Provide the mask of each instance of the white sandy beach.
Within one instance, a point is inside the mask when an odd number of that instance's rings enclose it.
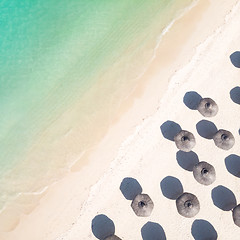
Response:
[[[180,19],[176,21],[170,30],[164,37],[156,53],[156,57],[142,79],[138,89],[121,105],[119,118],[114,122],[106,135],[89,156],[88,161],[83,164],[76,164],[68,175],[49,189],[40,200],[39,204],[28,214],[22,216],[15,228],[10,231],[0,233],[0,240],[25,240],[29,239],[40,240],[59,240],[96,239],[96,230],[92,223],[93,218],[102,220],[98,215],[102,214],[113,220],[115,227],[115,234],[122,239],[130,239],[157,240],[159,236],[150,236],[155,231],[160,234],[162,228],[167,239],[204,239],[195,236],[204,231],[204,222],[199,220],[205,220],[212,224],[218,235],[218,239],[228,239],[235,240],[239,239],[240,228],[233,224],[231,211],[223,211],[218,205],[228,204],[229,198],[220,198],[214,193],[223,186],[231,190],[235,194],[236,204],[240,204],[240,179],[229,172],[225,164],[225,158],[232,154],[238,155],[240,164],[240,138],[239,133],[240,105],[233,102],[230,96],[230,91],[239,85],[240,75],[240,68],[235,67],[230,60],[230,55],[236,51],[240,51],[240,3],[236,0],[201,0]],[[184,169],[187,164],[183,154],[179,153],[174,142],[165,137],[172,128],[168,128],[167,121],[172,121],[180,125],[182,129],[191,131],[197,140],[193,155],[200,161],[206,161],[215,167],[217,177],[215,182],[209,186],[200,185],[193,177],[192,172]],[[177,178],[181,183],[184,191],[192,193],[198,197],[201,208],[199,213],[194,218],[185,218],[179,215],[176,208],[175,201],[165,197],[162,179],[167,187],[169,176]],[[130,206],[131,201],[126,199],[120,189],[121,181],[126,177],[136,179],[143,189],[143,193],[147,193],[154,202],[154,208],[150,217],[142,218],[135,215]],[[225,129],[231,131],[235,138],[235,144],[233,148],[227,151],[221,150],[215,146],[213,140],[202,137],[209,122],[199,122],[205,120],[213,122],[217,129]],[[192,91],[197,93],[202,97],[209,97],[215,100],[219,107],[219,113],[213,118],[204,118],[199,112],[188,107],[194,99],[190,101],[188,97],[193,95],[187,93]]]

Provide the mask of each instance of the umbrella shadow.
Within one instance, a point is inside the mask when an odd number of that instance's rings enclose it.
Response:
[[[141,233],[142,237],[143,240],[166,240],[166,236],[164,230],[160,224],[148,221],[141,229]]]
[[[137,195],[142,193],[142,188],[138,181],[136,179],[128,177],[127,177],[123,179],[120,186],[120,189],[122,193],[127,200],[133,200]]]
[[[115,232],[115,226],[112,220],[105,215],[102,214],[95,216],[92,221],[92,227],[91,225],[92,231],[95,237],[101,240],[104,240],[105,238],[110,236],[114,234]]]
[[[174,141],[174,136],[180,132],[182,130],[179,124],[178,124],[173,121],[167,120],[169,121],[164,122],[160,127],[160,129],[162,133],[162,134],[165,138],[169,140]]]
[[[190,109],[193,110],[197,110],[198,105],[202,98],[197,92],[193,91],[190,91],[188,92],[184,95],[183,100],[184,104]]]
[[[201,220],[195,220],[192,225],[191,231],[192,235],[195,240],[216,240],[218,237],[218,235],[215,229],[212,225],[212,224],[205,220],[199,219]]]
[[[204,138],[209,139],[213,139],[214,134],[218,131],[218,130],[216,126],[213,122],[206,120],[202,120],[200,121],[196,124],[196,128],[199,135]]]
[[[180,166],[184,169],[188,171],[193,171],[193,167],[198,163],[199,163],[199,159],[197,154],[196,153],[192,151],[188,152],[184,152],[180,150],[176,154],[176,158],[179,165]]]
[[[230,55],[230,59],[232,63],[235,67],[240,68],[240,51],[236,51]]]
[[[231,89],[230,93],[230,97],[233,102],[237,104],[240,104],[240,87],[236,86],[238,87],[236,87],[232,89]]]
[[[240,178],[240,156],[233,154],[229,155],[229,156],[225,158],[225,164],[228,171],[230,173],[235,176]]]
[[[229,189],[223,186],[220,185],[212,189],[211,195],[214,205],[224,211],[229,211],[233,209],[237,204],[236,198],[233,192]]]
[[[163,195],[167,198],[172,200],[176,200],[183,192],[183,187],[179,179],[176,178],[172,176],[166,176],[160,183],[160,187]]]

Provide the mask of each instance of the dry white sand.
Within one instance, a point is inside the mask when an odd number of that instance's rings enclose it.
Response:
[[[230,96],[230,91],[239,85],[240,75],[240,68],[235,67],[229,58],[232,53],[240,50],[240,34],[239,30],[240,18],[240,3],[234,5],[239,1],[203,1],[207,5],[207,9],[193,29],[187,44],[178,55],[173,68],[177,70],[171,77],[167,88],[160,100],[154,87],[157,81],[161,81],[163,76],[161,71],[152,73],[152,78],[143,95],[119,122],[115,124],[90,158],[91,162],[80,171],[71,173],[48,192],[41,201],[39,206],[28,215],[22,217],[20,224],[11,232],[2,234],[1,239],[55,239],[59,240],[94,239],[108,230],[112,231],[113,227],[111,221],[101,222],[106,216],[114,222],[116,235],[123,239],[130,239],[157,240],[162,233],[168,239],[209,239],[203,238],[207,232],[210,237],[217,233],[219,239],[239,240],[240,229],[233,223],[231,211],[223,211],[233,202],[240,203],[240,197],[239,178],[230,173],[240,167],[240,138],[239,133],[240,105],[233,102]],[[151,216],[146,218],[137,217],[130,207],[131,201],[126,199],[122,193],[126,194],[127,189],[121,191],[120,187],[122,180],[128,177],[136,179],[142,187],[143,193],[149,194],[155,205]],[[198,197],[201,207],[200,212],[193,218],[184,218],[177,213],[175,201],[167,197],[179,190],[182,184],[183,191],[193,193]],[[167,121],[172,121],[194,134],[197,144],[192,153],[193,158],[188,158],[189,154],[181,154],[173,142],[165,137],[174,130],[174,124],[169,129]],[[191,171],[185,170],[192,161],[207,161],[215,167],[217,178],[211,186],[204,186],[196,182]],[[202,137],[206,134],[206,128],[211,132],[215,127],[219,129],[225,129],[232,132],[236,141],[234,147],[228,151],[221,150],[215,146],[213,140]],[[205,119],[197,110],[191,110],[188,106],[193,103],[197,92],[202,97],[212,97],[219,106],[219,112],[214,118]],[[137,108],[138,116],[144,117],[140,125],[134,126],[133,121],[128,126],[127,130],[123,132],[120,127],[127,124],[127,120],[133,117]],[[237,154],[238,166],[232,167],[233,158],[225,158],[232,154]],[[149,108],[148,112],[149,116],[141,115],[141,108]],[[149,103],[155,100],[154,111]],[[111,141],[110,136],[119,140],[115,142]],[[124,142],[119,147],[119,141],[125,138]],[[148,103],[141,104],[150,96]],[[178,178],[181,184],[174,185]],[[91,188],[89,193],[89,184],[93,184]],[[195,94],[187,93],[195,90]],[[91,229],[93,218],[95,223]],[[229,172],[224,161],[230,168]],[[154,64],[157,65],[158,56]],[[213,227],[209,229],[209,222]],[[127,137],[128,132],[133,133]],[[234,193],[229,192],[226,187]],[[111,162],[108,166],[109,158]],[[99,158],[99,164],[96,163]]]

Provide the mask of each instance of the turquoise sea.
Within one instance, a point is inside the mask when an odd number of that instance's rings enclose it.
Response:
[[[1,0],[0,5],[0,107],[1,111],[0,128],[0,209],[13,200],[22,192],[37,191],[56,178],[59,165],[62,170],[69,165],[67,157],[60,163],[53,157],[52,136],[39,144],[38,139],[42,137],[42,132],[49,128],[54,128],[54,123],[74,104],[81,101],[84,95],[101,79],[101,89],[96,100],[93,95],[92,102],[83,102],[82,104],[85,108],[79,111],[72,120],[73,125],[81,124],[81,120],[84,125],[93,123],[107,108],[115,108],[116,101],[104,105],[107,99],[129,93],[136,82],[137,70],[143,67],[151,58],[155,47],[163,29],[179,14],[181,9],[191,4],[192,0],[123,0],[119,1],[99,0],[64,0],[60,1],[32,0]],[[86,148],[91,146],[91,133],[83,127],[84,141],[79,144],[79,154]],[[29,159],[28,154],[34,155],[33,148],[39,148],[36,153],[38,161]],[[57,135],[63,129],[54,129],[53,134]],[[45,181],[39,184],[43,178]]]

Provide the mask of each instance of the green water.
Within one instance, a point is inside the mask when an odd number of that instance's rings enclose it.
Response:
[[[148,35],[153,33],[150,27],[152,22],[162,14],[161,30],[171,20],[171,16],[166,17],[168,11],[173,15],[177,10],[174,5],[181,6],[189,4],[191,0],[123,0],[119,1],[99,0],[67,0],[60,1],[52,0],[48,1],[44,0],[19,1],[15,0],[2,0],[0,4],[0,107],[1,111],[0,126],[0,182],[3,187],[6,177],[19,162],[23,161],[32,143],[45,128],[71,105],[74,101],[79,100],[86,91],[98,81],[96,76],[111,68],[112,64],[117,62],[119,58],[133,41],[138,37],[138,45],[132,54],[136,54],[143,49],[149,37],[156,40],[157,35]],[[4,200],[0,201],[0,207],[8,200],[7,196],[16,194],[22,189],[14,186],[21,185],[21,176],[17,176],[13,188],[9,189],[0,189],[4,196]],[[43,158],[43,162],[48,160]]]

